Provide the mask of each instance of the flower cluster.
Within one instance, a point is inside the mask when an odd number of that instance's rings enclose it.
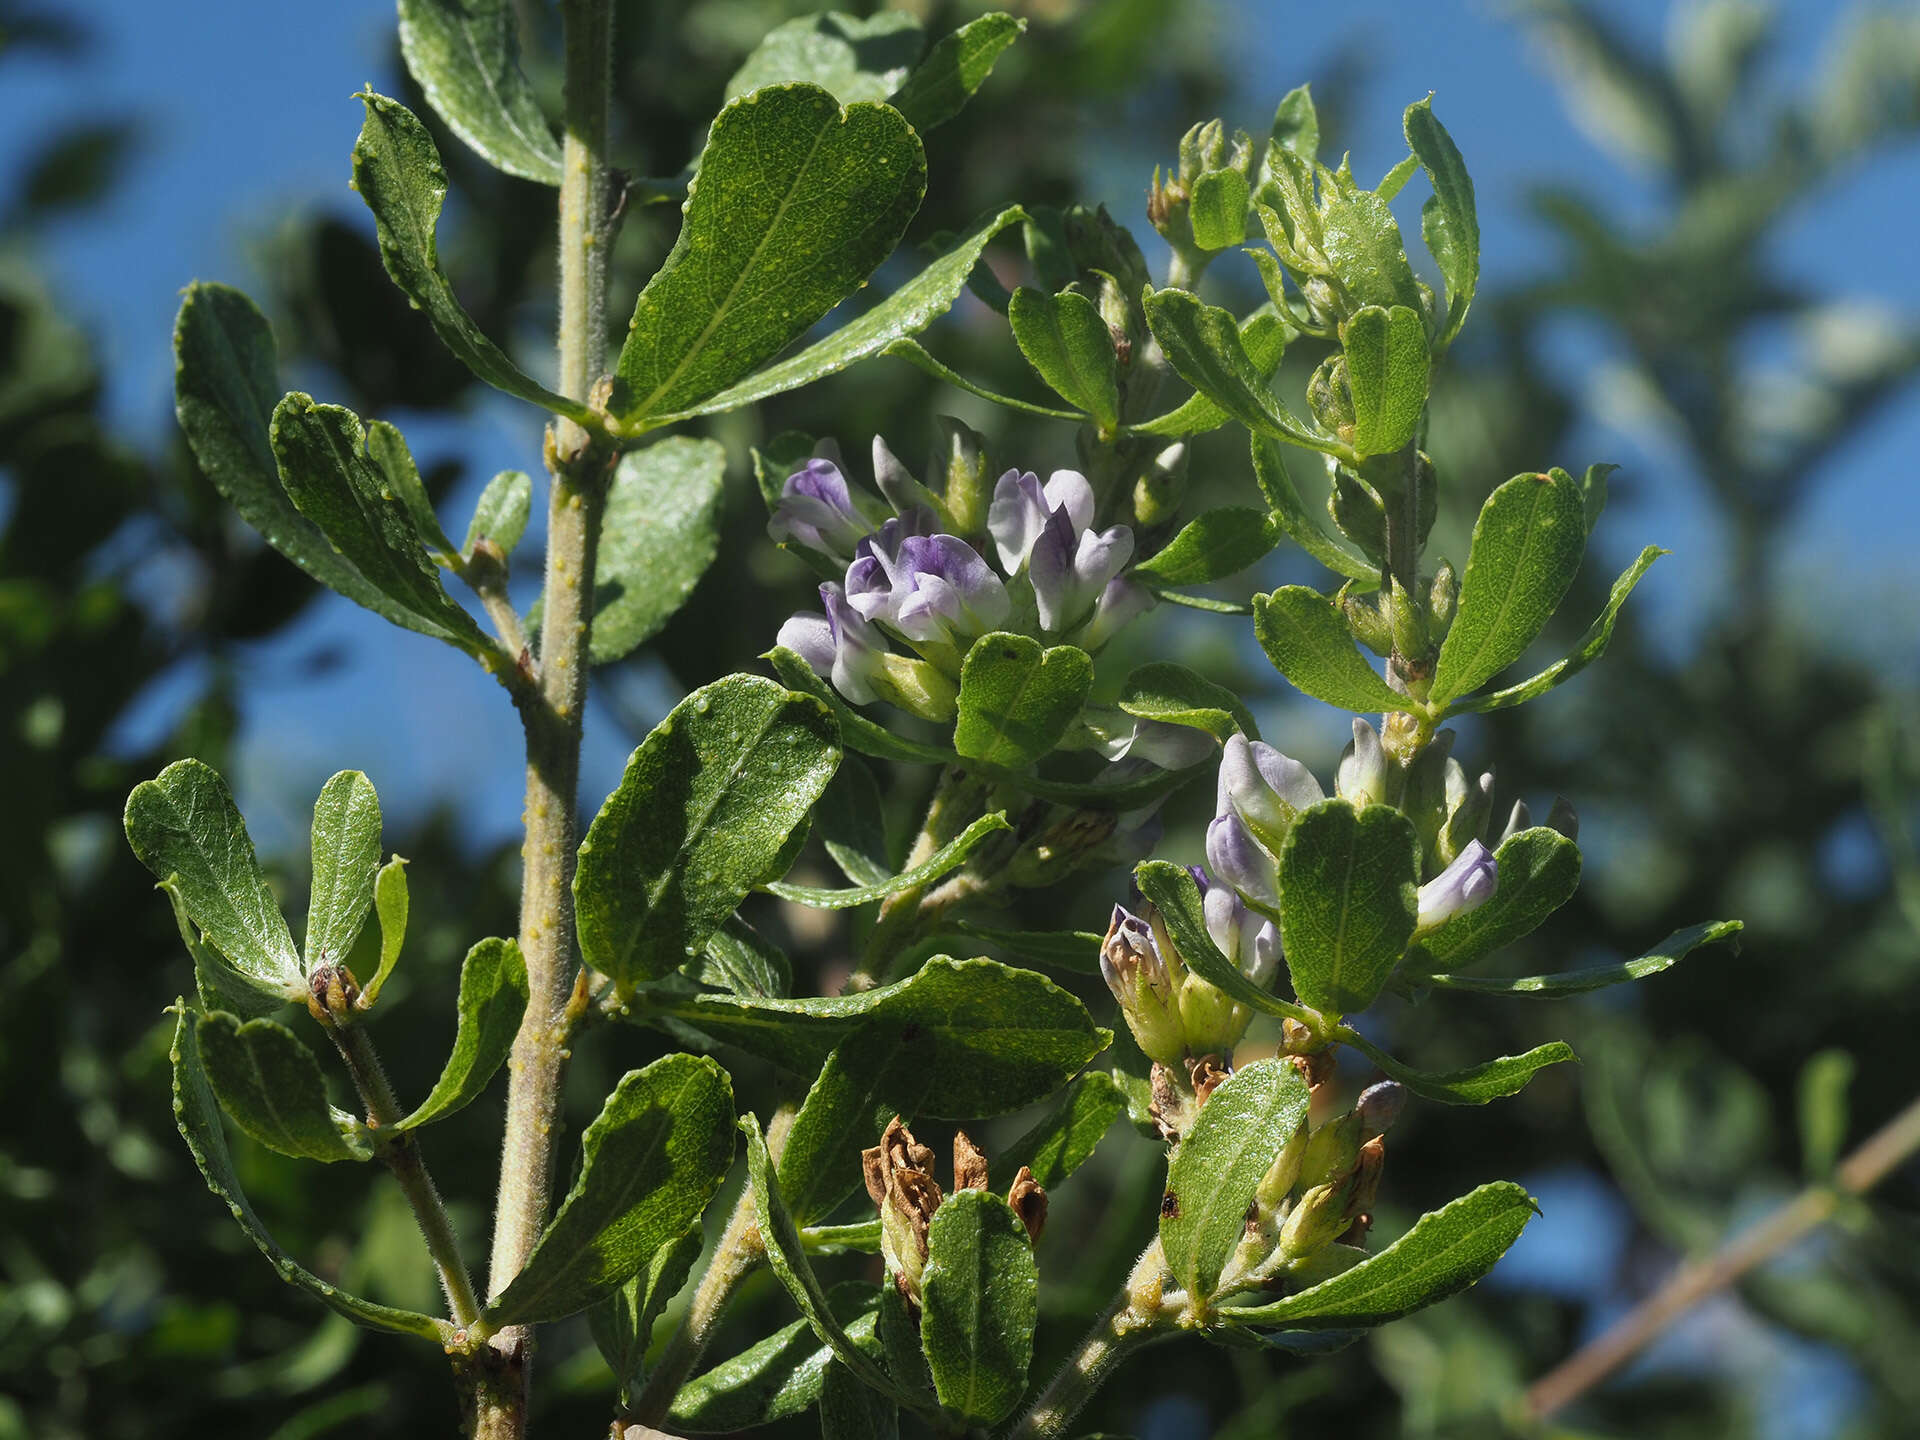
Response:
[[[772,537],[845,571],[842,579],[820,585],[823,613],[801,612],[784,623],[777,638],[856,705],[885,700],[931,720],[952,719],[961,663],[971,643],[988,632],[1007,630],[1096,651],[1125,623],[1154,604],[1152,592],[1125,574],[1136,544],[1127,525],[1095,529],[1096,496],[1084,474],[1056,470],[1043,485],[1035,473],[1008,469],[995,483],[983,517],[969,525],[970,506],[919,483],[878,436],[873,443],[874,479],[886,503],[854,491],[832,454],[819,454],[787,478],[768,526]]]

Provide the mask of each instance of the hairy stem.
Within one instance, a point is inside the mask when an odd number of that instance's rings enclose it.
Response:
[[[404,1116],[368,1033],[349,1015],[324,1022],[349,1071],[379,1142],[379,1153],[398,1182],[410,1206],[438,1272],[456,1326],[468,1326],[478,1317],[480,1306],[468,1272],[459,1252],[458,1238],[420,1152],[416,1135],[391,1129]]]
[[[932,886],[918,886],[895,892],[884,900],[860,960],[845,988],[850,992],[868,989],[887,980],[911,945],[920,938],[925,926],[947,908],[952,899],[930,904]],[[979,817],[989,787],[962,769],[949,767],[941,773],[919,833],[906,859],[906,870],[924,862]]]
[[[579,828],[577,791],[595,560],[609,457],[600,443],[575,423],[558,418],[548,430],[547,458],[551,479],[539,695],[522,706],[528,752],[520,943],[528,971],[531,997],[509,1061],[509,1094],[489,1280],[489,1298],[497,1298],[523,1267],[547,1219],[575,963],[571,886]],[[612,0],[565,0],[565,129],[559,239],[559,391],[572,399],[587,399],[605,364],[604,247],[612,28]],[[516,1440],[525,1434],[530,1338],[527,1326],[500,1330],[475,1370],[473,1431],[478,1440]]]
[[[1170,1334],[1164,1323],[1170,1305],[1162,1292],[1165,1276],[1165,1259],[1157,1236],[1140,1256],[1120,1292],[1096,1320],[1082,1342],[1005,1440],[1056,1440],[1070,1433],[1074,1420],[1122,1360],[1137,1349]]]
[[[1782,1252],[1830,1218],[1844,1197],[1864,1194],[1920,1149],[1920,1099],[1916,1099],[1841,1162],[1831,1183],[1812,1186],[1787,1205],[1738,1236],[1712,1257],[1681,1266],[1665,1283],[1610,1328],[1534,1384],[1527,1393],[1527,1408],[1535,1418],[1545,1418],[1565,1407],[1615,1371],[1699,1302],[1739,1281],[1744,1275]]]
[[[624,1422],[655,1427],[666,1420],[674,1399],[704,1353],[738,1284],[756,1269],[766,1254],[758,1232],[751,1193],[743,1191],[721,1236],[682,1321],[653,1367]],[[771,1118],[766,1135],[770,1156],[777,1161],[784,1148],[795,1114],[794,1106],[781,1106]]]

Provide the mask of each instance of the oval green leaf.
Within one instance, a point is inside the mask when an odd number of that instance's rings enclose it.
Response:
[[[1254,598],[1255,636],[1277,670],[1300,691],[1335,707],[1359,713],[1382,713],[1409,709],[1412,701],[1392,689],[1362,656],[1338,607],[1327,597],[1305,586],[1287,586]]]
[[[1054,295],[1022,285],[1012,293],[1006,313],[1018,348],[1041,378],[1068,403],[1088,415],[1102,431],[1112,432],[1119,418],[1118,364],[1111,330],[1088,297],[1073,290]]]
[[[520,65],[516,13],[511,0],[398,0],[400,46],[408,68],[437,114],[451,130],[496,168],[525,179],[557,187],[561,181],[561,149]]]
[[[1363,1011],[1384,987],[1414,931],[1417,912],[1417,837],[1409,819],[1387,806],[1373,805],[1357,811],[1343,799],[1330,799],[1301,812],[1290,829],[1279,853],[1282,945],[1296,995],[1307,1005],[1334,1014]]]
[[[291,1030],[267,1018],[242,1022],[232,1014],[216,1013],[200,1017],[195,1034],[207,1078],[221,1105],[241,1130],[266,1147],[287,1156],[322,1161],[365,1160],[373,1149],[362,1124],[329,1106],[322,1072],[313,1054]]]
[[[1086,652],[1067,644],[1044,649],[1030,637],[1001,632],[981,636],[970,648],[962,664],[954,745],[960,756],[1015,771],[1053,750],[1078,715],[1092,684],[1093,664]]]
[[[1006,1200],[987,1191],[968,1189],[949,1196],[934,1213],[928,1232],[928,1252],[923,1281],[921,1342],[938,1400],[947,1412],[971,1424],[993,1425],[1011,1413],[1025,1391],[1037,1312],[1037,1272],[1026,1228]]]
[[[1281,531],[1263,510],[1237,506],[1216,508],[1202,513],[1181,529],[1164,547],[1134,567],[1136,573],[1168,586],[1208,583],[1243,571],[1272,551],[1279,542]]]
[[[1413,439],[1427,403],[1429,356],[1425,324],[1418,312],[1401,304],[1388,309],[1375,306],[1362,307],[1348,319],[1341,334],[1355,416],[1353,448],[1361,457],[1396,452]]]
[[[330,778],[315,801],[311,835],[312,878],[305,943],[305,963],[309,974],[322,963],[344,962],[357,939],[373,902],[381,845],[382,816],[376,791],[365,773],[356,771],[342,771]]]
[[[404,1130],[442,1119],[464,1107],[479,1096],[510,1052],[529,998],[529,984],[523,959],[516,940],[491,937],[475,943],[462,964],[458,998],[458,1020],[453,1048],[431,1093],[414,1112],[398,1122],[394,1128]]]

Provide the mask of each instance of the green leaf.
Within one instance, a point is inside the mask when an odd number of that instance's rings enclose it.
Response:
[[[1375,804],[1358,811],[1346,801],[1335,797],[1304,810],[1289,829],[1279,855],[1282,946],[1296,995],[1307,1005],[1334,1014],[1363,1011],[1384,987],[1413,933],[1417,914],[1417,838],[1411,821],[1390,807]]]
[[[896,1402],[869,1389],[840,1363],[829,1363],[823,1378],[819,1401],[820,1427],[823,1440],[899,1440],[899,1407]]]
[[[671,437],[621,458],[609,491],[597,556],[591,652],[593,664],[606,664],[623,657],[654,636],[685,603],[717,554],[724,493],[725,449],[714,440]]]
[[[1149,327],[1176,373],[1235,420],[1259,434],[1331,453],[1342,453],[1346,448],[1335,439],[1318,433],[1296,418],[1272,392],[1269,378],[1261,374],[1247,350],[1234,317],[1229,311],[1205,305],[1190,293],[1167,288],[1147,295],[1144,304]]]
[[[633,753],[620,785],[601,808],[580,848],[574,887],[580,949],[588,964],[625,986],[666,975],[699,949],[756,884],[823,790],[839,758],[832,718],[818,702],[757,677],[733,675],[701,689],[684,699]]]
[[[1076,974],[1097,974],[1102,936],[1091,932],[1069,931],[1042,932],[1007,930],[981,926],[968,921],[957,921],[952,928],[967,939],[980,941],[1002,951],[1014,959]]]
[[[1088,414],[1103,432],[1112,432],[1119,420],[1118,364],[1112,333],[1089,297],[1071,290],[1054,295],[1023,285],[1014,291],[1006,313],[1018,348],[1041,378],[1071,405]]]
[[[1329,536],[1304,505],[1283,460],[1277,441],[1254,433],[1250,437],[1254,476],[1271,509],[1270,521],[1311,556],[1332,571],[1363,583],[1362,588],[1377,588],[1380,567],[1342,537]]]
[[[294,505],[282,487],[270,437],[270,422],[281,395],[273,335],[264,317],[243,293],[225,286],[196,281],[186,292],[175,327],[176,414],[196,459],[221,494],[268,543],[317,581],[399,625],[415,628],[419,622],[360,573]]]
[[[1263,1013],[1305,1021],[1314,1020],[1307,1011],[1272,994],[1252,982],[1216,947],[1205,924],[1202,898],[1192,874],[1184,867],[1163,861],[1145,861],[1136,866],[1135,881],[1142,894],[1158,909],[1178,950],[1189,969],[1239,1003]]]
[[[907,337],[922,331],[951,308],[990,240],[1004,228],[1025,218],[1019,207],[1011,207],[977,223],[916,275],[884,300],[791,357],[760,370],[683,412],[648,422],[649,426],[689,417],[732,410],[835,374],[863,359],[913,344]]]
[[[1429,356],[1425,325],[1418,311],[1401,305],[1386,309],[1368,305],[1355,312],[1346,323],[1341,334],[1355,416],[1353,448],[1360,457],[1396,452],[1413,439],[1427,403]]]
[[[264,1017],[243,1023],[235,1016],[218,1012],[200,1017],[195,1033],[208,1081],[221,1104],[240,1129],[266,1147],[284,1155],[326,1162],[367,1159],[373,1150],[364,1128],[355,1119],[334,1110],[327,1101],[324,1077],[313,1054],[292,1031]]]
[[[1271,129],[1270,144],[1294,155],[1310,164],[1318,157],[1319,127],[1316,109],[1307,85],[1301,85],[1290,91],[1279,103]]]
[[[901,1027],[881,1021],[855,1028],[829,1055],[796,1115],[777,1168],[781,1192],[796,1225],[809,1225],[825,1217],[861,1184],[861,1152],[877,1143],[888,1121],[897,1113],[912,1113],[922,1077],[915,1064],[913,1045],[905,1039]]]
[[[1438,265],[1447,290],[1447,318],[1438,342],[1444,347],[1460,332],[1478,285],[1480,239],[1473,185],[1462,156],[1446,130],[1432,113],[1430,96],[1408,107],[1403,119],[1404,136],[1426,173],[1434,192],[1422,212],[1423,239]]]
[[[189,916],[175,880],[161,880],[156,887],[167,895],[181,940],[193,960],[196,990],[202,1011],[223,1010],[237,1015],[244,1020],[272,1014],[289,1000],[285,994],[264,994],[238,979],[232,965],[204,940]]]
[[[1200,729],[1223,741],[1237,731],[1257,740],[1259,732],[1250,712],[1236,693],[1211,681],[1184,666],[1171,662],[1151,662],[1129,672],[1117,704],[1123,712],[1137,717]]]
[[[1247,178],[1234,169],[1204,172],[1193,183],[1189,204],[1189,217],[1195,244],[1206,251],[1221,251],[1241,244],[1245,241],[1251,196]]]
[[[1477,518],[1453,622],[1441,646],[1429,699],[1436,706],[1475,689],[1517,659],[1550,619],[1581,564],[1586,540],[1582,501],[1577,487],[1542,474],[1523,474],[1504,483],[1491,494]]]
[[[943,37],[894,94],[889,101],[921,134],[955,117],[991,73],[1000,55],[1024,33],[1027,22],[1002,12],[989,12]]]
[[[1288,326],[1269,304],[1255,311],[1240,322],[1239,331],[1242,345],[1262,384],[1269,384],[1282,359],[1290,332]],[[1206,432],[1225,424],[1231,418],[1227,411],[1203,394],[1196,392],[1174,410],[1151,420],[1127,426],[1128,433],[1181,437]]]
[[[561,181],[561,149],[521,68],[515,9],[510,0],[398,0],[400,45],[408,68],[432,106],[449,128],[496,168],[525,179],[557,187]]]
[[[125,830],[133,852],[160,881],[170,882],[180,904],[240,981],[255,991],[282,999],[306,997],[304,974],[284,918],[259,868],[248,832],[223,778],[202,762],[189,759],[169,764],[155,779],[134,787],[125,807]]]
[[[392,496],[400,501],[425,549],[436,566],[452,566],[455,549],[440,524],[424,482],[420,476],[404,437],[397,427],[386,421],[374,420],[366,425],[366,452]]]
[[[1207,510],[1188,523],[1165,546],[1135,567],[1135,572],[1160,584],[1185,585],[1206,583],[1240,572],[1263,558],[1278,544],[1281,533],[1263,510],[1234,506]]]
[[[640,1378],[656,1321],[683,1286],[702,1248],[703,1232],[697,1220],[677,1239],[658,1248],[648,1263],[614,1292],[588,1309],[587,1315],[594,1342],[612,1370],[623,1410],[630,1390]]]
[[[493,477],[481,495],[470,523],[461,550],[462,558],[471,561],[476,545],[483,539],[490,540],[506,555],[510,555],[523,536],[531,513],[532,483],[530,477],[523,471],[501,471]]]
[[[836,12],[797,17],[772,29],[727,82],[725,94],[728,101],[765,86],[806,82],[830,92],[841,104],[886,101],[906,78],[926,46],[920,20],[902,11],[883,11],[868,20]]]
[[[961,757],[1016,771],[1052,751],[1078,715],[1092,684],[1093,665],[1086,652],[1067,644],[1044,649],[1034,638],[998,631],[980,637],[969,650],[962,664],[954,745]]]
[[[769,999],[712,994],[657,998],[653,1013],[678,1020],[799,1075],[817,1075],[834,1048],[865,1021],[883,1021],[896,1026],[917,1049],[919,1063],[910,1090],[883,1096],[899,1110],[902,1097],[930,1119],[970,1119],[1006,1113],[1048,1096],[1110,1042],[1111,1033],[1096,1026],[1079,1000],[1044,977],[984,959],[958,960],[936,955],[912,976],[892,985],[838,997]]]
[[[580,1176],[519,1273],[483,1314],[491,1327],[556,1320],[581,1311],[614,1291],[649,1263],[661,1247],[676,1242],[703,1211],[729,1169],[735,1146],[732,1090],[725,1072],[710,1058],[673,1053],[623,1077],[583,1136]]]
[[[1307,1120],[1309,1097],[1306,1082],[1285,1058],[1260,1060],[1239,1068],[1213,1091],[1170,1157],[1159,1225],[1160,1242],[1168,1268],[1203,1312],[1213,1297],[1223,1270],[1246,1232],[1247,1213],[1259,1185],[1289,1140]]]
[[[887,884],[894,876],[885,820],[885,805],[871,769],[856,755],[844,755],[840,766],[812,815],[813,827],[830,857],[852,881],[860,885]]]
[[[1360,1051],[1386,1074],[1424,1098],[1447,1104],[1481,1104],[1513,1095],[1523,1088],[1537,1071],[1549,1065],[1578,1059],[1569,1045],[1561,1041],[1549,1042],[1517,1056],[1507,1056],[1449,1072],[1427,1072],[1405,1065],[1351,1029],[1342,1025],[1336,1032],[1339,1041]]]
[[[1509,1181],[1485,1185],[1421,1218],[1395,1243],[1338,1275],[1291,1296],[1261,1306],[1222,1309],[1221,1317],[1239,1326],[1281,1326],[1311,1329],[1369,1327],[1384,1324],[1464,1290],[1488,1274],[1538,1210],[1527,1191]]]
[[[984,1190],[968,1189],[949,1196],[934,1213],[928,1231],[928,1252],[923,1281],[921,1340],[938,1399],[945,1410],[971,1424],[992,1425],[1009,1416],[1025,1391],[1037,1313],[1037,1272],[1026,1228],[1006,1200]]]
[[[1857,1067],[1852,1055],[1841,1049],[1826,1049],[1810,1057],[1800,1071],[1797,1089],[1797,1113],[1803,1153],[1804,1174],[1815,1184],[1830,1181],[1844,1145],[1849,1125],[1849,1092]]]
[[[1535,826],[1507,838],[1495,851],[1498,879],[1494,895],[1472,910],[1457,914],[1419,940],[1408,969],[1424,972],[1459,969],[1529,933],[1568,900],[1577,888],[1582,868],[1582,856],[1576,843],[1546,826]]]
[[[471,617],[448,596],[408,508],[367,452],[365,433],[356,415],[342,407],[316,404],[310,396],[297,392],[286,395],[272,414],[271,443],[289,499],[389,602],[377,611],[397,623],[479,655],[492,647]]]
[[[1031,1170],[1035,1182],[1051,1192],[1087,1160],[1126,1106],[1126,1099],[1110,1074],[1091,1070],[1081,1075],[1034,1125],[993,1157],[996,1179],[1010,1184],[1023,1166]]]
[[[717,985],[737,994],[770,997],[787,995],[791,988],[791,966],[785,954],[737,916],[731,916],[709,937],[696,967],[688,968],[701,983]]]
[[[344,962],[359,935],[374,900],[375,874],[380,862],[382,818],[378,797],[367,775],[357,771],[342,771],[332,776],[319,793],[313,812],[311,839],[312,878],[305,943],[305,965],[309,974],[323,963]]]
[[[1420,308],[1420,293],[1406,255],[1399,227],[1385,199],[1367,192],[1328,194],[1324,183],[1321,215],[1322,249],[1349,295],[1363,306]]]
[[[1606,463],[1596,463],[1588,466],[1578,484],[1582,496],[1584,521],[1587,532],[1591,535],[1607,503],[1608,495],[1608,477],[1620,466]],[[1647,551],[1642,551],[1642,559],[1646,557]]]
[[[748,1429],[805,1412],[817,1402],[834,1352],[819,1341],[807,1320],[797,1320],[681,1387],[668,1418],[676,1431],[695,1433],[726,1433]],[[878,1351],[873,1329],[880,1291],[870,1283],[846,1282],[827,1291],[830,1312],[840,1321],[852,1342],[864,1350]]]
[[[362,988],[363,1006],[370,1007],[375,1003],[395,967],[403,949],[410,908],[409,892],[405,874],[406,860],[396,855],[377,871],[374,883],[374,904],[381,931],[380,957],[374,977]]]
[[[555,394],[526,375],[482,332],[460,304],[439,261],[435,231],[448,187],[445,171],[433,140],[415,115],[397,102],[368,90],[356,95],[365,104],[366,118],[353,152],[353,183],[374,216],[383,263],[393,281],[426,316],[444,345],[477,377],[511,395],[585,424],[596,423],[589,406]]]
[[[1551,974],[1508,979],[1435,974],[1421,976],[1421,983],[1447,989],[1506,995],[1541,995],[1551,997],[1585,992],[1662,973],[1700,946],[1731,937],[1744,927],[1739,920],[1699,924],[1676,932],[1658,946],[1637,958],[1614,964],[1583,968]]]
[[[1519,684],[1483,695],[1457,699],[1446,706],[1446,715],[1504,709],[1536,698],[1573,677],[1604,654],[1610,642],[1617,617],[1626,600],[1656,559],[1671,552],[1651,545],[1642,551],[1633,564],[1614,582],[1607,603],[1577,646],[1567,657]]]
[[[841,740],[850,748],[877,758],[921,764],[956,765],[979,772],[1031,795],[1090,810],[1125,810],[1138,808],[1215,768],[1207,761],[1181,771],[1157,772],[1120,784],[1052,780],[984,762],[964,760],[953,751],[898,736],[855,711],[793,651],[778,646],[766,654],[784,684],[825,704],[837,719]]]
[[[764,1137],[755,1116],[742,1116],[740,1126],[747,1138],[749,1189],[759,1233],[771,1267],[798,1307],[815,1334],[858,1379],[878,1392],[904,1399],[879,1365],[861,1350],[832,1309],[826,1292],[805,1255],[799,1232],[784,1202]]]
[[[287,1282],[311,1293],[335,1311],[366,1327],[415,1336],[443,1345],[451,1342],[452,1326],[423,1314],[379,1305],[344,1291],[306,1271],[283,1252],[254,1212],[238,1180],[219,1115],[219,1108],[202,1062],[192,1012],[178,1000],[173,1009],[178,1018],[170,1054],[173,1071],[173,1107],[176,1123],[209,1189],[225,1204],[243,1230]]]
[[[1332,600],[1306,586],[1287,586],[1254,598],[1255,635],[1273,665],[1297,690],[1338,708],[1360,713],[1405,711],[1414,703],[1388,686],[1359,651],[1344,617]]]
[[[398,1122],[395,1128],[405,1130],[445,1118],[468,1105],[481,1094],[512,1048],[530,993],[524,960],[515,940],[494,937],[481,940],[470,949],[462,965],[458,998],[458,1021],[453,1048],[431,1093],[413,1113]]]
[[[899,113],[884,105],[860,103],[843,108],[818,86],[798,84],[765,88],[730,103],[715,121],[689,191],[680,236],[666,261],[640,294],[619,362],[610,411],[631,434],[692,410],[767,361],[863,284],[894,248],[920,203],[927,177],[921,143]]]
[[[930,884],[959,867],[989,835],[1012,829],[1004,815],[996,812],[977,818],[959,835],[920,864],[878,883],[843,889],[824,889],[776,881],[762,887],[780,898],[814,908],[831,909],[851,908],[883,899],[890,894]]]

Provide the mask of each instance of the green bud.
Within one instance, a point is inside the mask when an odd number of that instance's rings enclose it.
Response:
[[[1351,442],[1355,423],[1355,416],[1345,356],[1336,353],[1323,361],[1310,378],[1307,390],[1308,406],[1314,418],[1327,430],[1337,435],[1345,442]]]
[[[1443,560],[1430,586],[1428,599],[1430,616],[1433,622],[1433,636],[1437,644],[1450,627],[1456,610],[1458,591],[1458,579],[1454,569],[1449,562]]]
[[[881,656],[868,682],[881,698],[912,714],[937,723],[951,723],[957,711],[957,684],[930,661],[889,652]]]
[[[1457,736],[1453,730],[1445,729],[1438,732],[1407,768],[1400,807],[1413,823],[1422,847],[1423,877],[1443,867],[1434,863],[1438,839],[1446,822],[1449,767],[1460,768],[1449,756]]]
[[[1577,841],[1579,830],[1578,816],[1573,805],[1564,796],[1556,796],[1550,808],[1545,824],[1568,839]]]
[[[1188,473],[1188,446],[1183,442],[1175,442],[1155,454],[1136,482],[1133,491],[1133,507],[1136,528],[1147,528],[1169,521],[1176,515],[1186,490]]]
[[[1393,645],[1391,627],[1376,606],[1364,597],[1343,593],[1339,604],[1355,640],[1383,658],[1392,652]]]
[[[1309,1129],[1304,1120],[1285,1143],[1256,1190],[1256,1202],[1264,1215],[1274,1212],[1294,1187],[1299,1178],[1309,1139]]]
[[[1350,1224],[1346,1214],[1348,1185],[1342,1184],[1321,1184],[1308,1189],[1292,1207],[1282,1225],[1276,1249],[1288,1262],[1304,1259],[1338,1238]]]
[[[1346,1177],[1352,1169],[1364,1139],[1362,1117],[1356,1111],[1348,1111],[1322,1124],[1310,1133],[1299,1167],[1298,1182],[1309,1188],[1340,1181]]]
[[[1224,168],[1227,151],[1223,122],[1216,118],[1191,127],[1179,144],[1178,181],[1188,187],[1204,172]]]
[[[960,537],[977,537],[986,534],[987,517],[994,481],[983,437],[964,423],[951,417],[936,417],[936,439],[927,469],[930,483],[942,485],[944,503]]]
[[[1185,966],[1171,944],[1160,943],[1165,929],[1116,905],[1100,955],[1100,970],[1142,1052],[1150,1059],[1169,1068],[1179,1067],[1187,1052],[1187,1039],[1181,1014],[1179,992],[1186,977]]]
[[[1390,594],[1386,602],[1386,610],[1395,650],[1404,657],[1418,659],[1427,655],[1429,644],[1424,609],[1416,597],[1408,592],[1395,577],[1390,584]]]
[[[1443,866],[1452,862],[1470,842],[1483,834],[1492,812],[1494,789],[1494,776],[1491,770],[1471,779],[1458,766],[1449,766],[1446,778],[1448,816],[1439,838],[1436,857]]]
[[[1177,1001],[1180,1020],[1187,1052],[1196,1056],[1211,1054],[1229,1058],[1251,1023],[1252,1012],[1198,975],[1188,970],[1179,988]]]
[[[1329,512],[1336,526],[1377,564],[1383,560],[1385,549],[1385,514],[1380,495],[1366,482],[1346,469],[1336,469],[1328,503]]]

